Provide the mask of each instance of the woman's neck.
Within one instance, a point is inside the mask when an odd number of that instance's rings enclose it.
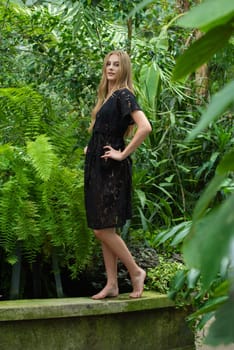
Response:
[[[108,94],[112,92],[117,89],[117,84],[116,86],[115,82],[109,81],[108,83],[108,87],[107,91],[108,89]]]

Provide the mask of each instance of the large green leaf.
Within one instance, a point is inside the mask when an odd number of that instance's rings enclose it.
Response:
[[[228,298],[227,296],[221,296],[219,297],[213,298],[209,300],[201,307],[190,316],[189,319],[197,318],[199,316],[207,313],[210,312],[217,310],[217,306],[218,307],[223,304],[224,304],[225,300],[226,302]]]
[[[181,18],[178,20],[178,24],[184,27],[192,28],[196,27],[206,31],[214,27],[227,23],[230,19],[234,17],[234,0],[206,0],[199,5],[195,7],[188,12]]]
[[[214,121],[225,112],[228,108],[228,107],[234,103],[234,81],[231,81],[221,90],[211,98],[211,101],[206,110],[203,114],[200,121],[192,131],[187,138],[189,141],[193,139],[212,122]]]
[[[233,148],[226,154],[225,155],[220,163],[217,168],[217,173],[220,174],[226,174],[230,171],[234,172],[234,148]]]
[[[140,201],[141,205],[141,208],[144,208],[146,203],[146,197],[145,192],[144,192],[141,190],[136,189],[135,192],[137,196],[139,201]]]
[[[216,313],[215,317],[215,321],[211,324],[208,335],[205,341],[206,343],[214,346],[216,345],[223,344],[227,344],[234,343],[234,333],[233,329],[234,321],[234,293],[233,290],[228,299],[221,307]]]
[[[230,171],[234,171],[234,149],[231,149],[223,158],[217,168],[215,176],[213,178],[203,193],[199,200],[198,200],[194,210],[193,216],[193,220],[197,220],[201,218],[207,209],[211,201],[215,196],[217,192],[227,177],[227,175]]]
[[[167,26],[164,26],[161,30],[161,31],[157,38],[156,45],[155,44],[156,49],[168,50],[169,42],[168,35],[168,31]]]
[[[219,189],[226,178],[226,174],[216,174],[203,192],[201,196],[197,202],[195,207],[194,210],[193,216],[193,220],[197,220],[201,218],[203,216],[207,209],[211,201],[214,197]]]
[[[173,79],[177,80],[184,77],[195,70],[210,59],[214,54],[226,45],[234,30],[233,26],[229,24],[227,25],[219,26],[212,29],[199,39],[192,44],[177,60],[173,75]]]
[[[159,89],[160,83],[160,74],[158,68],[155,63],[154,61],[152,64],[148,65],[144,65],[141,70],[140,77],[140,81],[142,92],[144,92],[145,97],[152,111],[155,111],[156,107],[156,100]]]
[[[185,261],[190,267],[196,268],[201,271],[203,291],[207,289],[212,281],[216,278],[219,272],[222,259],[230,255],[230,246],[231,242],[234,238],[234,194],[233,194],[223,202],[218,209],[212,211],[201,220],[195,221],[191,229],[191,233],[184,242],[183,250]]]

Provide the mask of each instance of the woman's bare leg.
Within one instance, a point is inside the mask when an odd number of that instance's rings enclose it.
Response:
[[[133,290],[129,297],[136,298],[141,297],[143,290],[144,286],[144,282],[146,275],[145,271],[138,266],[132,256],[125,243],[120,236],[116,233],[115,228],[107,228],[109,229],[96,230],[94,231],[97,238],[108,247],[111,252],[121,260],[128,270],[133,286]]]
[[[102,299],[106,297],[115,297],[117,296],[119,292],[118,288],[117,273],[117,262],[118,258],[117,257],[107,245],[103,242],[102,243],[102,249],[105,266],[107,277],[107,282],[105,287],[97,294],[92,297],[92,298],[96,300],[98,299]]]

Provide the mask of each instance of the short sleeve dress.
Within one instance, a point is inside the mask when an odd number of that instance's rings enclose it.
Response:
[[[84,188],[86,213],[88,226],[93,229],[100,229],[114,227],[122,227],[127,220],[131,218],[131,200],[132,182],[131,159],[128,157],[122,161],[118,161],[111,159],[106,160],[100,157],[104,154],[104,145],[111,145],[114,149],[121,150],[125,149],[124,135],[129,125],[134,123],[130,113],[136,110],[141,110],[133,93],[124,87],[123,89],[116,90],[101,107],[96,116],[96,120],[93,129],[92,135],[88,144],[85,162]]]

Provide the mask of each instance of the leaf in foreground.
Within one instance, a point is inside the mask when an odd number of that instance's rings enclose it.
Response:
[[[213,122],[226,111],[227,111],[228,107],[232,105],[234,102],[234,81],[231,81],[221,90],[213,96],[212,97],[211,101],[206,110],[203,114],[200,121],[192,131],[187,138],[187,141],[191,141],[212,122]]]
[[[192,227],[190,234],[184,243],[183,250],[185,261],[189,267],[197,268],[201,271],[202,281],[202,289],[205,290],[209,287],[210,283],[216,278],[220,270],[222,258],[229,256],[230,247],[230,243],[234,236],[234,194],[233,194],[223,202],[218,209],[212,211],[201,220],[195,222]]]
[[[199,39],[192,44],[182,55],[178,57],[174,71],[173,75],[173,79],[176,80],[183,78],[190,73],[195,71],[199,67],[205,63],[209,61],[212,56],[226,45],[234,30],[231,24],[228,25],[216,27],[212,29]]]
[[[211,325],[209,331],[208,335],[205,341],[205,343],[212,345],[227,344],[234,343],[234,290],[230,295],[228,300],[217,310],[215,320]]]
[[[191,28],[196,27],[205,30],[205,31],[214,27],[228,22],[234,15],[234,0],[206,0],[199,5],[193,8],[188,12],[184,16],[178,20],[178,24],[184,27]]]

